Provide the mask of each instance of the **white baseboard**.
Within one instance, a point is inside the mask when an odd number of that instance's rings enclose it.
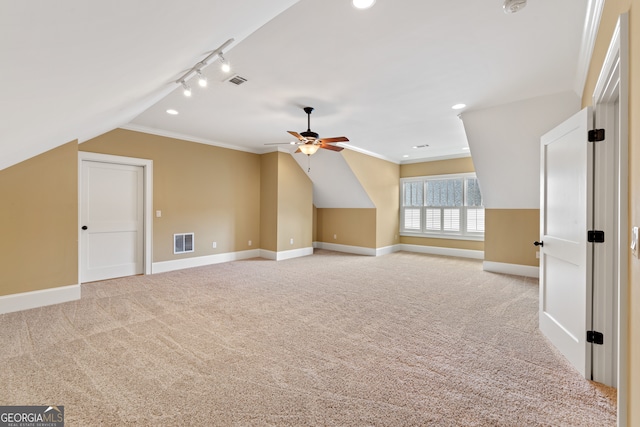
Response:
[[[27,292],[2,296],[0,296],[0,314],[8,313],[51,305],[67,302],[80,299],[81,295],[81,286],[78,284]]]
[[[487,261],[483,261],[483,270],[491,272],[506,274],[522,276],[535,278],[539,278],[539,267],[522,265]]]
[[[397,245],[393,245],[385,247],[377,248],[376,251],[376,256],[380,256],[389,254],[400,251],[401,249],[401,245],[399,244],[395,244]]]
[[[152,263],[152,273],[154,274],[189,268],[197,267],[245,259],[261,257],[261,249],[253,249],[255,250],[250,250],[226,253],[206,256],[186,258],[182,259],[159,262]]]
[[[449,248],[432,246],[428,246],[405,244],[400,245],[400,250],[411,252],[438,255],[457,257],[477,259],[484,260],[484,251]]]
[[[306,247],[308,248],[303,248],[286,251],[281,251],[277,252],[266,250],[260,249],[260,255],[262,258],[279,261],[284,260],[300,257],[311,255],[313,254],[313,247]]]
[[[314,242],[314,247],[320,249],[324,249],[339,252],[349,253],[351,254],[371,256],[377,256],[376,249],[363,247],[337,244],[322,242]]]

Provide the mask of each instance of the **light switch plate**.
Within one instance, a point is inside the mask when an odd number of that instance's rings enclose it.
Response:
[[[630,247],[634,256],[638,257],[638,228],[637,226],[633,226],[632,229],[631,243]]]

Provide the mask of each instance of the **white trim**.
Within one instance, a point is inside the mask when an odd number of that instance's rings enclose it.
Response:
[[[611,102],[615,101],[616,93],[619,106],[619,133],[617,141],[608,141],[618,143],[617,157],[613,160],[617,165],[617,211],[616,226],[617,248],[613,249],[616,255],[612,265],[617,271],[617,294],[616,307],[604,306],[606,311],[605,322],[610,323],[612,318],[618,324],[617,339],[617,379],[617,426],[627,426],[628,398],[628,302],[629,294],[628,261],[629,246],[628,189],[629,178],[628,169],[629,85],[629,14],[625,13],[619,16],[593,95],[592,101],[597,113],[601,111],[606,111]],[[617,317],[612,315],[611,311],[617,311]]]
[[[400,165],[419,163],[424,163],[437,161],[448,160],[471,157],[471,153],[465,150],[465,152],[448,154],[438,156],[418,158],[414,159],[406,160],[401,160]]]
[[[144,238],[144,274],[151,274],[152,270],[152,247],[153,225],[152,208],[153,210],[153,161],[148,159],[134,158],[130,157],[110,155],[90,152],[78,151],[78,255],[78,280],[81,281],[82,274],[81,270],[82,266],[82,240],[81,236],[82,206],[82,162],[85,161],[120,164],[143,167],[144,173]]]
[[[301,257],[311,255],[313,255],[313,247],[306,247],[308,248],[303,248],[285,251],[281,251],[277,252],[261,249],[260,252],[260,257],[267,259],[278,261]]]
[[[539,278],[539,267],[523,265],[485,261],[483,263],[483,270],[490,272],[529,277],[535,278]]]
[[[397,252],[401,250],[401,245],[399,244],[395,244],[397,245],[393,245],[379,248],[376,249],[376,256],[380,256],[389,254]]]
[[[77,300],[81,298],[81,285],[72,285],[33,291],[15,294],[0,296],[0,314],[3,314],[47,306]]]
[[[589,0],[587,7],[587,11],[584,24],[576,76],[574,90],[577,95],[582,98],[585,85],[597,36],[599,26],[604,6],[605,0]]]
[[[338,252],[350,253],[352,254],[368,256],[376,256],[376,249],[357,246],[353,246],[338,244],[322,242],[315,242],[314,247],[321,249],[330,250]]]
[[[228,149],[258,154],[262,154],[264,152],[253,149],[224,143],[216,141],[197,137],[185,134],[154,128],[138,125],[129,124],[119,127],[121,129],[144,133],[154,135],[175,139],[192,142]]]
[[[400,250],[410,252],[456,257],[476,259],[484,260],[484,251],[450,248],[443,247],[427,246],[407,244],[400,244]]]
[[[152,272],[155,274],[184,269],[222,263],[253,258],[257,258],[261,257],[261,251],[257,249],[242,251],[218,254],[205,256],[185,258],[181,259],[158,262],[154,262],[152,266]]]
[[[362,149],[352,145],[343,143],[339,143],[335,145],[337,145],[341,147],[346,148],[352,151],[353,151],[383,160],[398,164],[398,162],[390,158],[376,153],[368,150]]]

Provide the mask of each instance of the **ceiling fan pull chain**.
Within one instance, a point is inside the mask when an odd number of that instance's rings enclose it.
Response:
[[[308,157],[308,173],[310,173],[310,155],[306,156]]]

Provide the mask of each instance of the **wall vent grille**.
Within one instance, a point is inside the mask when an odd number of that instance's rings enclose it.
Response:
[[[180,234],[174,234],[174,254],[180,254],[185,253],[194,252],[194,233],[182,233]]]

